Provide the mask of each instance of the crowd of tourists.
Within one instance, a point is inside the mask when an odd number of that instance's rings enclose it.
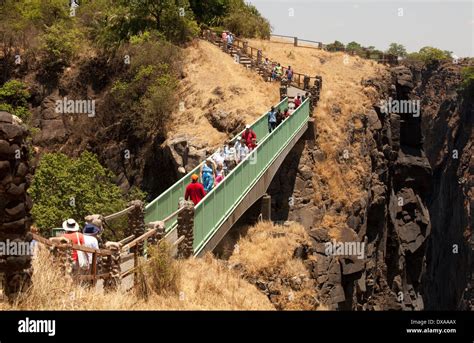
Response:
[[[185,200],[190,200],[196,205],[215,187],[240,163],[257,147],[258,143],[256,134],[249,124],[247,125],[241,136],[234,141],[236,142],[228,141],[203,163],[198,174],[191,175],[191,183],[186,187],[185,194]],[[303,97],[299,94],[293,99],[294,109],[286,108],[284,109],[272,107],[267,113],[268,131],[270,133],[274,130],[295,111],[309,95],[307,92]]]

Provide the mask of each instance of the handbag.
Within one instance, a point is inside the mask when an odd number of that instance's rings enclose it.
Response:
[[[82,251],[77,251],[78,260],[78,264],[80,269],[88,270],[89,268],[89,261],[87,253],[86,253]],[[78,241],[78,245],[81,246],[82,246],[78,233],[76,231],[76,236]]]

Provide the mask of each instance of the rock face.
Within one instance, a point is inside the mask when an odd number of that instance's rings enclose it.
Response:
[[[31,224],[30,210],[32,206],[31,200],[27,193],[31,178],[28,162],[28,148],[25,142],[28,133],[24,126],[18,123],[17,118],[6,112],[0,112],[0,241],[5,248],[9,246],[13,248],[12,242],[16,247],[15,251],[9,250],[4,254],[0,254],[0,279],[6,296],[13,299],[21,287],[29,286],[30,278],[31,254],[25,244],[30,243],[32,239],[29,229]]]
[[[427,266],[427,249],[432,227],[428,202],[433,193],[432,170],[423,148],[422,120],[425,120],[423,109],[416,111],[412,108],[383,107],[378,102],[371,111],[362,115],[363,128],[356,128],[348,122],[349,142],[358,141],[361,145],[361,154],[370,159],[372,170],[366,181],[366,196],[352,204],[352,208],[347,208],[333,201],[323,194],[321,204],[313,203],[313,179],[318,179],[310,166],[327,157],[308,141],[300,141],[287,158],[272,185],[270,192],[275,198],[274,211],[277,220],[291,219],[299,221],[308,229],[313,241],[311,252],[317,257],[312,276],[317,279],[317,287],[320,301],[331,309],[356,310],[421,310],[425,308],[425,281]],[[414,89],[419,82],[412,70],[404,65],[392,69],[390,78],[372,81],[383,101],[416,104],[420,98]],[[324,245],[330,241],[328,231],[318,225],[322,216],[327,213],[347,215],[347,228],[340,230],[340,240],[344,242],[358,242],[364,244],[364,256],[360,259],[354,256],[327,256]],[[293,207],[278,199],[291,199]]]
[[[457,310],[474,309],[474,282],[472,278],[474,265],[472,226],[474,203],[473,197],[474,183],[473,175],[474,163],[472,159],[474,135],[472,130],[474,117],[474,94],[458,90],[461,79],[460,69],[467,64],[462,61],[458,64],[446,63],[433,64],[424,68],[411,65],[411,70],[418,82],[413,92],[421,99],[423,111],[422,131],[425,138],[424,148],[433,171],[432,191],[428,203],[432,226],[432,233],[428,242],[426,277],[424,281],[424,296],[426,310]]]

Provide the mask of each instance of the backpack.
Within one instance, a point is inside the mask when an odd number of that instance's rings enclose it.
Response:
[[[89,261],[87,253],[86,253],[82,251],[77,251],[78,261],[79,268],[82,270],[88,270],[89,268]],[[81,244],[79,235],[76,231],[76,236],[78,241],[78,245],[81,246],[83,245]]]

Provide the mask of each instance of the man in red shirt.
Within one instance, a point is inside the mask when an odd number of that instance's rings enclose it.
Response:
[[[242,134],[242,138],[245,139],[245,142],[249,150],[253,150],[256,146],[256,139],[257,137],[255,132],[251,129],[250,125],[246,125],[246,129],[245,130]]]
[[[189,200],[193,201],[194,205],[196,205],[203,199],[206,194],[206,193],[202,184],[198,182],[198,176],[199,175],[193,174],[191,178],[191,183],[186,187],[185,196],[185,200]]]
[[[63,222],[62,226],[66,233],[62,236],[68,239],[74,244],[84,246],[84,238],[83,234],[79,230],[79,226],[75,220],[70,218]],[[79,269],[79,265],[78,256],[78,251],[73,249],[72,252],[72,258],[74,262],[73,268],[73,272],[75,272]],[[87,255],[84,256],[87,260]],[[83,264],[87,261],[82,261]],[[83,251],[79,253],[84,254]]]
[[[299,107],[301,104],[301,98],[299,94],[295,100],[294,98],[294,101],[295,109]]]

